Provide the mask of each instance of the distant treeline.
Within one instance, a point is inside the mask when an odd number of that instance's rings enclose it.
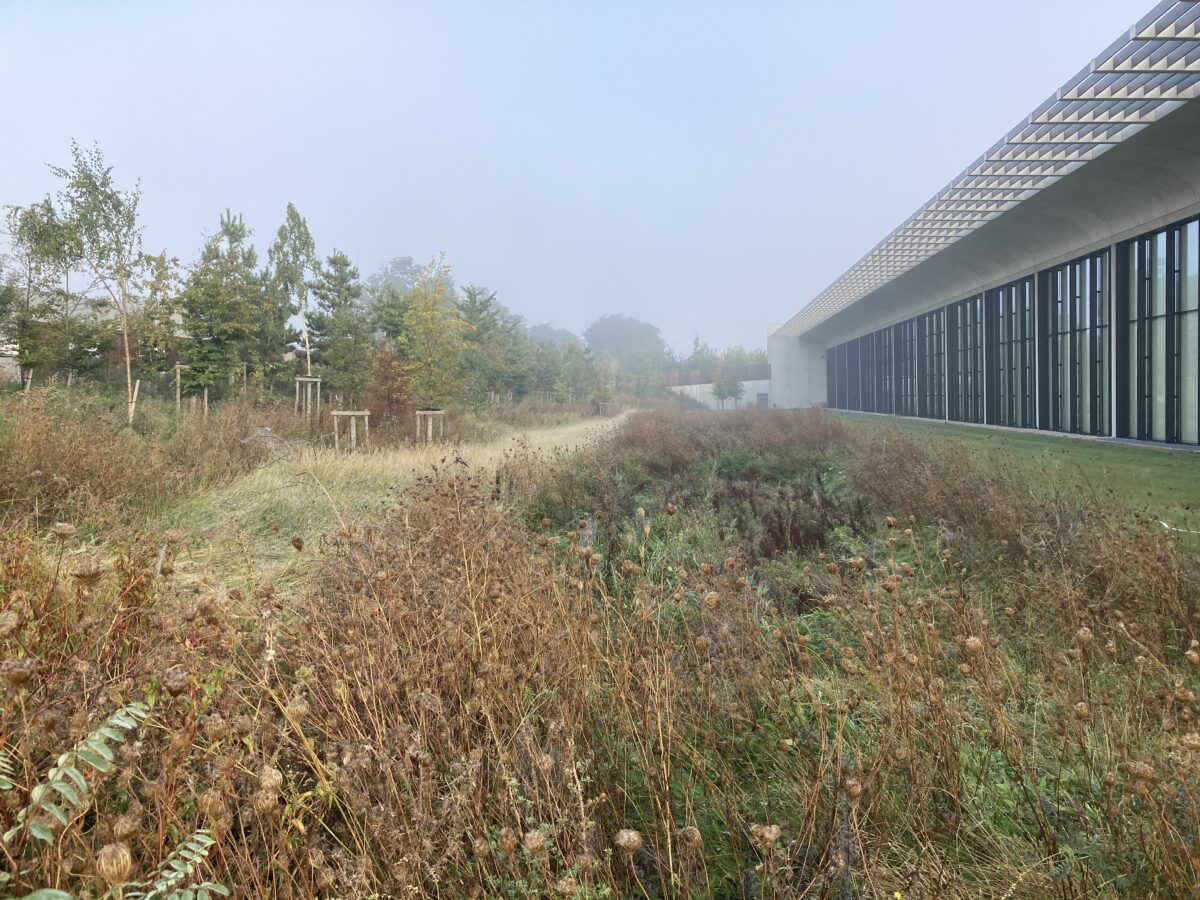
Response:
[[[131,418],[135,386],[160,391],[178,376],[185,394],[206,391],[213,400],[251,382],[261,388],[288,388],[296,375],[320,375],[326,391],[348,405],[382,402],[386,407],[473,405],[534,394],[561,402],[607,399],[618,392],[649,397],[697,371],[720,373],[766,363],[763,352],[734,348],[718,353],[697,338],[688,356],[672,354],[654,325],[621,315],[601,316],[579,335],[545,324],[530,327],[498,300],[495,292],[479,285],[457,286],[447,261],[437,257],[421,265],[400,256],[365,279],[342,250],[319,251],[305,219],[291,203],[263,256],[241,215],[225,211],[191,263],[143,248],[139,188],[120,188],[99,150],[72,144],[70,165],[52,168],[61,183],[58,193],[31,204],[6,208],[7,247],[0,259],[0,355],[11,359],[20,378],[84,379],[124,389]]]

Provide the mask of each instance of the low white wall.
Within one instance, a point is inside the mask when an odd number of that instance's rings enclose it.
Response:
[[[759,405],[768,405],[771,384],[770,380],[750,380],[742,382],[743,395],[740,401],[725,401],[725,409],[753,407]],[[670,386],[669,390],[697,401],[710,409],[720,409],[721,405],[713,393],[714,383],[680,386]],[[760,403],[760,394],[764,402]]]
[[[0,382],[12,381],[16,382],[20,382],[20,372],[17,361],[14,357],[0,355]]]

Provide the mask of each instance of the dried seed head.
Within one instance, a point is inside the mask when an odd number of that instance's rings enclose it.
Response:
[[[297,552],[302,552],[304,548],[305,543],[302,537],[298,536],[294,536],[291,540],[291,543]]]
[[[1179,741],[1181,747],[1188,752],[1195,752],[1200,751],[1200,733],[1194,732],[1189,732],[1181,737]]]
[[[709,592],[704,595],[703,602],[704,607],[709,610],[714,610],[720,605],[720,596],[715,592]]]
[[[98,581],[104,574],[105,568],[103,564],[98,561],[92,560],[82,560],[74,565],[70,572],[71,576],[80,582],[85,585],[91,585]]]
[[[547,838],[545,833],[539,829],[531,829],[524,834],[522,843],[525,850],[534,855],[540,855],[546,851],[547,847]]]
[[[620,829],[616,835],[614,843],[621,852],[626,855],[633,855],[642,845],[642,837],[638,831],[631,829]]]
[[[827,573],[833,575],[838,573],[839,569],[836,563],[832,562],[828,562],[826,565],[826,569]]]
[[[191,678],[185,669],[178,667],[174,667],[164,672],[161,678],[161,684],[168,694],[173,697],[178,697],[190,688]]]
[[[15,659],[8,659],[0,663],[0,680],[13,689],[23,688],[34,676],[38,668],[38,660],[31,657],[26,657]]]
[[[853,777],[846,780],[844,784],[844,789],[848,798],[852,801],[857,801],[863,795],[863,786],[859,779]]]
[[[177,529],[171,529],[165,532],[164,537],[165,542],[170,545],[174,545],[180,543],[184,537],[184,531]]]
[[[304,695],[299,695],[291,700],[287,706],[285,711],[289,719],[297,723],[303,721],[308,715],[310,711],[309,703]]]
[[[1084,702],[1080,702],[1074,705],[1073,712],[1074,716],[1077,720],[1082,721],[1087,720],[1091,716],[1089,705]]]
[[[515,830],[509,827],[505,827],[500,830],[497,840],[499,847],[505,855],[510,856],[515,852],[518,844],[518,839]],[[548,523],[542,527],[549,527],[548,520],[543,520]]]
[[[677,507],[672,503],[667,503],[665,507],[665,511],[668,516],[674,516],[677,511]]]
[[[885,524],[888,529],[892,529],[896,527],[897,521],[894,516],[887,516],[885,520]]]
[[[121,815],[114,820],[113,827],[113,836],[119,841],[125,842],[134,838],[140,829],[140,816],[131,811]]]
[[[1147,781],[1152,780],[1155,776],[1155,772],[1154,768],[1151,764],[1141,761],[1136,761],[1128,764],[1127,769],[1131,777],[1138,781]]]
[[[269,791],[263,790],[259,790],[254,793],[251,800],[254,809],[260,814],[265,815],[270,813],[278,808],[278,795]]]
[[[780,825],[772,825],[752,824],[750,828],[751,839],[754,844],[764,850],[770,850],[780,838],[782,831]]]
[[[104,882],[111,887],[123,885],[126,881],[132,867],[132,856],[128,845],[122,842],[105,845],[97,855],[95,861],[96,870]]]
[[[1075,634],[1076,643],[1081,647],[1088,645],[1094,638],[1092,631],[1086,624],[1079,628]]]
[[[964,647],[967,652],[973,654],[979,654],[983,649],[983,641],[978,637],[973,635],[968,637],[964,643]]]
[[[64,522],[55,522],[52,527],[52,532],[55,537],[62,541],[67,540],[76,535],[76,527],[72,524]]]
[[[207,740],[213,743],[217,743],[228,737],[230,732],[229,726],[225,719],[218,714],[215,713],[204,717],[201,721],[202,732]]]
[[[282,773],[278,769],[268,765],[264,765],[259,772],[258,780],[260,788],[265,791],[276,794],[281,790],[284,781]]]
[[[700,830],[694,826],[686,826],[679,829],[675,832],[675,837],[676,841],[682,848],[690,850],[697,850],[703,845],[703,840]]]

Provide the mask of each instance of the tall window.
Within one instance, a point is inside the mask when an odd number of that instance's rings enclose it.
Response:
[[[871,337],[874,349],[875,389],[875,398],[874,411],[889,414],[894,412],[894,372],[893,347],[893,329],[886,328],[876,332]]]
[[[990,357],[988,369],[988,396],[992,411],[988,421],[1011,427],[1033,427],[1035,421],[1033,368],[1035,363],[1034,342],[1033,279],[1029,277],[989,292],[985,299]]]
[[[897,386],[895,413],[899,415],[914,416],[919,414],[918,396],[919,392],[917,375],[918,353],[916,319],[907,319],[893,327],[893,339],[895,374]]]
[[[859,352],[861,378],[860,387],[860,404],[858,408],[862,410],[872,412],[876,411],[876,404],[875,359],[873,335],[868,334],[855,340]]]
[[[1047,344],[1047,420],[1042,427],[1060,431],[1101,435],[1110,433],[1110,415],[1109,260],[1107,250],[1057,267],[1049,271],[1043,281],[1046,292],[1043,308],[1044,339]]]
[[[1119,332],[1120,371],[1124,378],[1118,398],[1119,408],[1118,433],[1123,436],[1178,443],[1199,443],[1200,439],[1200,307],[1198,301],[1200,238],[1198,222],[1192,220],[1134,239],[1121,247],[1122,270],[1119,274]]]
[[[959,421],[984,422],[983,309],[983,297],[978,295],[947,307],[947,320],[949,377],[948,418]]]
[[[939,310],[916,317],[916,324],[918,351],[918,404],[917,415],[930,418],[945,418],[945,309]]]

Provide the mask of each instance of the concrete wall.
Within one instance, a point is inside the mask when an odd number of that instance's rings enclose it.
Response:
[[[768,338],[768,358],[771,365],[772,377],[770,384],[770,405],[781,408],[803,408],[826,402],[826,368],[824,344],[820,341],[801,337],[771,334]]]
[[[695,400],[710,409],[721,409],[720,402],[713,395],[713,383],[681,386],[670,386],[668,390]],[[772,382],[768,380],[751,380],[742,382],[744,392],[741,400],[736,403],[737,408],[746,408],[758,405],[757,401],[760,394],[769,396]],[[735,401],[726,401],[725,409],[735,409]]]

